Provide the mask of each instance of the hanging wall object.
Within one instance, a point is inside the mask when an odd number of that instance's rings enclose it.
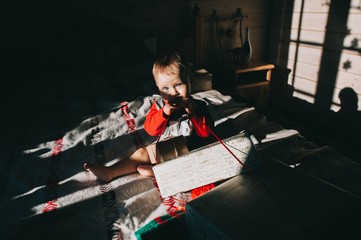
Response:
[[[248,64],[250,61],[252,57],[252,46],[250,40],[250,28],[248,27],[246,27],[245,35],[245,39],[243,44],[242,51],[241,56],[242,54],[242,62],[246,64]]]
[[[243,42],[242,29],[242,21],[244,18],[248,19],[248,15],[242,15],[239,7],[236,13],[230,17],[219,17],[214,10],[210,20],[213,25],[213,33],[214,37],[211,39],[217,39],[218,41],[219,49],[222,54],[229,56],[231,53],[231,63],[236,64],[249,63],[252,55],[252,48],[250,42],[249,28],[246,29],[246,34],[245,39]],[[219,22],[233,22],[233,27],[232,29],[229,27],[224,30],[219,28]],[[221,37],[225,37],[233,42],[231,45],[225,49],[223,48],[224,41],[222,41]],[[215,44],[212,45],[216,46]]]

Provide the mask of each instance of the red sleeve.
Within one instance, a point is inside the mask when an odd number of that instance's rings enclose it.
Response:
[[[210,134],[208,127],[213,127],[213,121],[212,121],[204,116],[196,117],[198,116],[193,116],[191,119],[191,120],[193,127],[193,128],[198,136],[203,137],[208,137]]]
[[[199,137],[207,137],[212,134],[211,133],[212,130],[214,126],[214,122],[210,114],[206,108],[206,104],[204,102],[197,100],[193,99],[195,108],[194,110],[194,114],[190,119],[192,123],[194,129],[196,133]]]
[[[145,123],[144,124],[144,128],[147,133],[152,136],[156,136],[161,134],[164,126],[167,122],[167,118],[164,115],[163,108],[162,108],[158,110],[155,101],[152,105],[150,110],[146,117]]]

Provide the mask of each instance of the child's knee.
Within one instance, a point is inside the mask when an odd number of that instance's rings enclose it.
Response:
[[[133,160],[139,161],[142,162],[148,163],[150,162],[148,153],[146,149],[147,148],[140,148],[138,149],[132,154],[130,158]]]

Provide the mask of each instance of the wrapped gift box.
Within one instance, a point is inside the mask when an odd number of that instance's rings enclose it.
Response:
[[[276,163],[270,167],[258,169],[250,174],[239,175],[225,182],[201,196],[186,204],[186,224],[192,239],[205,239],[209,240],[228,239],[275,239],[280,240],[285,239],[361,239],[360,222],[361,224],[360,198],[313,177],[306,175],[280,163]]]
[[[187,191],[207,184],[230,178],[248,170],[254,169],[259,166],[259,159],[257,153],[249,136],[246,132],[243,132],[223,140],[223,141],[241,162],[241,163],[221,144],[217,142],[192,151],[188,153],[159,164],[153,167],[154,172],[161,195],[165,197],[181,192]]]

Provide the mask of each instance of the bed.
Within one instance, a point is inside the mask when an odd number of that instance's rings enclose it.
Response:
[[[42,114],[41,118],[32,119],[19,152],[11,158],[3,168],[4,190],[1,194],[2,220],[1,227],[2,239],[65,239],[135,239],[135,232],[155,218],[165,215],[179,203],[165,205],[154,183],[154,179],[132,174],[119,178],[107,184],[97,181],[93,175],[82,168],[82,163],[86,161],[95,161],[106,164],[111,164],[135,150],[139,142],[150,143],[156,139],[146,135],[142,127],[145,116],[153,98],[160,97],[156,95],[140,96],[132,101],[105,102],[89,96],[87,91],[86,98],[62,99],[53,99],[57,105],[58,114]],[[212,89],[192,94],[194,97],[206,101],[209,109],[216,123],[216,129],[222,138],[229,136],[246,129],[252,133],[259,142],[256,146],[263,162],[280,161],[298,170],[317,177],[357,196],[361,195],[360,173],[361,169],[360,165],[342,156],[329,147],[320,147],[302,137],[296,130],[286,129],[267,118],[245,103],[240,103],[216,90]],[[73,118],[84,114],[82,111],[97,113],[75,124]],[[125,115],[134,120],[137,129],[130,132]],[[42,108],[54,106],[54,102],[49,102],[49,106],[42,106]],[[186,193],[183,197],[187,200]]]
[[[21,131],[11,139],[19,138],[2,156],[1,179],[1,208],[0,239],[136,239],[135,233],[153,220],[179,209],[192,199],[189,193],[182,193],[171,199],[162,199],[155,185],[155,179],[134,174],[121,177],[109,183],[101,183],[90,173],[82,169],[85,161],[112,164],[133,152],[139,145],[152,143],[156,139],[147,135],[142,126],[152,100],[160,96],[156,94],[151,74],[152,54],[144,47],[137,46],[138,56],[134,58],[129,58],[135,54],[123,45],[104,49],[93,59],[82,59],[82,65],[70,61],[64,54],[57,64],[67,70],[55,71],[41,77],[37,86],[43,86],[33,93],[34,99],[29,100],[26,121],[22,122]],[[327,146],[319,146],[307,140],[296,129],[286,129],[280,124],[266,116],[244,102],[239,102],[230,96],[212,88],[211,74],[199,67],[194,66],[192,75],[193,97],[205,102],[216,124],[215,131],[222,139],[246,130],[252,134],[256,140],[256,149],[264,165],[277,161],[305,174],[313,176],[358,198],[361,196],[361,165],[346,158]],[[117,68],[99,69],[93,68],[99,59],[108,62],[103,66],[122,66]],[[49,79],[60,84],[56,88],[46,84]],[[118,51],[117,55],[106,55]],[[73,64],[75,70],[67,64]]]

